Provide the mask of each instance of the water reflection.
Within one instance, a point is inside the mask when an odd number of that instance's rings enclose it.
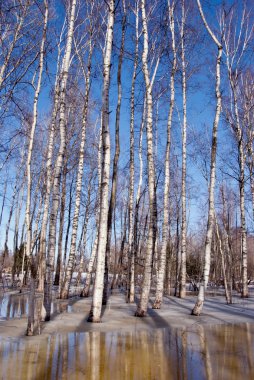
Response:
[[[253,353],[254,345],[254,324],[249,324],[218,326],[211,328],[200,327],[190,330],[176,330],[160,329],[148,332],[148,331],[128,333],[113,332],[105,333],[94,332],[84,333],[71,333],[64,335],[55,334],[47,338],[40,337],[17,340],[0,341],[0,379],[7,379],[83,379],[100,380],[104,379],[125,380],[150,380],[165,379],[170,380],[209,379],[223,380],[254,379]]]
[[[28,314],[28,293],[20,294],[8,294],[0,297],[0,319],[10,319],[26,317]],[[68,301],[64,301],[54,300],[51,306],[51,314],[57,314],[65,312],[72,312],[72,307]],[[36,297],[36,303],[35,308],[41,308],[42,297],[39,293]]]
[[[0,297],[0,317],[3,318],[7,319],[20,318],[27,315],[28,309],[28,295],[26,294],[22,294],[18,295],[14,294],[10,294],[5,296]]]

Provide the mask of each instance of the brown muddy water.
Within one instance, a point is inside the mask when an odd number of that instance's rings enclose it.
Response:
[[[45,337],[40,337],[0,340],[0,378],[10,380],[14,379],[25,380],[55,379],[118,380],[161,380],[199,379],[218,380],[239,380],[254,379],[254,324],[245,323],[237,325],[197,326],[187,330],[161,329],[128,333],[114,332],[103,333],[97,332],[85,332],[79,333],[57,334]]]

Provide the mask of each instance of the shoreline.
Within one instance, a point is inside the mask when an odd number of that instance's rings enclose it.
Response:
[[[25,335],[27,320],[25,316],[18,318],[0,320],[0,338],[5,340],[24,337],[28,339],[36,339],[54,334],[64,334],[74,332],[100,332],[104,333],[114,331],[126,333],[147,330],[153,330],[162,328],[177,329],[193,327],[201,325],[236,324],[245,323],[254,323],[254,298],[243,299],[239,296],[234,296],[234,303],[231,305],[227,305],[223,296],[207,296],[201,316],[192,316],[191,311],[196,299],[196,296],[188,296],[184,299],[172,296],[165,296],[162,308],[158,310],[153,310],[150,302],[147,316],[142,318],[135,317],[136,304],[126,304],[123,293],[116,293],[109,296],[108,304],[102,309],[102,323],[91,323],[86,321],[90,310],[91,302],[91,297],[87,298],[71,298],[68,300],[57,300],[56,304],[62,306],[65,311],[53,314],[50,321],[41,323],[41,334],[33,337],[26,337]]]

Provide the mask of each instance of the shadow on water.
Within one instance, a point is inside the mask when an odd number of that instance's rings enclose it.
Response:
[[[21,339],[13,341],[0,341],[0,379],[37,379],[85,379],[97,380],[104,379],[125,380],[184,379],[192,380],[207,379],[225,380],[254,379],[253,349],[254,345],[254,324],[247,324],[217,326],[206,328],[202,326],[189,329],[174,329],[164,328],[147,331],[131,332],[113,332],[103,333],[95,331],[89,332],[62,334],[56,334],[45,338]]]

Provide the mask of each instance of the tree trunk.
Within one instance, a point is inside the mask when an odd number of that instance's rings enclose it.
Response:
[[[100,214],[98,232],[97,264],[94,288],[92,304],[88,321],[93,322],[100,322],[101,318],[102,301],[103,293],[103,282],[105,267],[105,259],[107,239],[108,206],[109,185],[110,171],[110,142],[109,119],[109,93],[110,79],[111,57],[113,41],[113,33],[115,14],[115,0],[110,0],[108,3],[108,14],[106,47],[104,52],[103,73],[104,80],[103,87],[102,112],[102,135],[103,157],[101,183],[100,208]]]
[[[59,103],[60,101],[59,118],[60,144],[55,166],[54,178],[53,181],[52,202],[52,206],[50,215],[49,232],[48,253],[46,263],[46,272],[44,292],[44,304],[46,311],[46,315],[45,319],[46,321],[50,320],[52,293],[53,277],[55,253],[56,239],[56,227],[59,204],[60,181],[64,155],[66,144],[66,94],[69,71],[74,29],[76,6],[76,0],[73,0],[71,5],[70,14],[70,18],[68,28],[65,52],[63,61],[63,65],[60,86],[60,92]]]
[[[147,147],[148,178],[149,200],[149,209],[150,213],[149,218],[148,237],[144,271],[140,301],[136,311],[135,316],[142,317],[146,315],[148,305],[151,283],[152,267],[152,263],[155,245],[156,235],[156,210],[155,187],[154,162],[153,155],[153,132],[152,128],[153,122],[153,110],[152,85],[149,77],[148,62],[148,52],[149,48],[148,43],[148,33],[147,20],[145,6],[145,0],[141,0],[142,19],[143,27],[144,44],[142,58],[142,68],[145,80],[146,90],[146,102],[147,106],[146,125]]]
[[[138,59],[138,51],[139,33],[138,29],[139,23],[139,1],[137,1],[135,10],[136,24],[135,29],[136,33],[135,46],[135,52],[134,65],[132,79],[131,91],[130,112],[130,156],[129,171],[130,175],[129,190],[129,206],[128,204],[129,225],[128,232],[129,230],[128,239],[128,273],[127,288],[126,301],[130,303],[134,303],[135,289],[135,272],[134,274],[135,268],[134,243],[134,177],[135,172],[134,169],[134,127],[135,105],[135,85],[137,73]]]
[[[209,27],[207,23],[201,7],[200,0],[197,0],[198,5],[202,20],[208,32],[215,43],[217,45],[218,51],[216,63],[216,100],[217,100],[215,116],[213,125],[211,158],[210,171],[209,198],[209,206],[207,228],[206,234],[205,249],[205,262],[198,297],[195,305],[192,311],[192,315],[200,315],[202,311],[205,296],[205,292],[208,282],[210,269],[211,251],[212,238],[214,226],[214,193],[215,183],[216,165],[217,143],[217,133],[219,121],[221,110],[221,103],[220,80],[220,70],[222,51],[222,47],[221,45]]]
[[[84,222],[82,231],[81,236],[80,245],[83,244],[83,246],[81,250],[80,251],[80,261],[78,273],[76,281],[76,286],[78,286],[80,282],[83,271],[83,266],[86,248],[87,240],[87,231],[90,213],[91,190],[91,185],[93,174],[92,170],[91,172],[87,193],[87,199],[85,211]]]
[[[80,208],[81,196],[82,184],[84,165],[84,153],[86,137],[86,132],[88,111],[88,107],[90,88],[91,63],[93,48],[91,37],[90,36],[89,47],[89,55],[87,67],[86,82],[86,87],[84,105],[82,119],[82,123],[81,138],[79,154],[78,170],[76,182],[76,195],[74,213],[72,225],[72,231],[70,251],[69,258],[65,274],[65,278],[61,289],[61,293],[60,298],[64,299],[68,298],[72,275],[74,267],[76,252],[76,245],[78,225]]]
[[[31,170],[32,156],[34,141],[35,129],[37,124],[38,108],[38,102],[41,86],[43,67],[45,51],[46,33],[47,29],[48,17],[48,4],[47,0],[44,0],[45,11],[44,15],[43,34],[40,48],[39,67],[37,86],[35,92],[34,96],[33,111],[33,117],[32,124],[30,132],[28,148],[26,173],[27,177],[27,190],[26,211],[25,213],[27,238],[26,245],[26,253],[29,259],[29,269],[31,277],[30,282],[29,307],[28,314],[27,335],[29,336],[34,334],[34,313],[35,291],[35,284],[37,271],[35,262],[33,257],[32,248],[32,229],[31,206],[31,195],[32,185]]]
[[[102,124],[101,126],[99,136],[98,157],[98,182],[97,199],[97,203],[98,205],[96,211],[96,232],[95,239],[93,245],[92,251],[89,262],[85,281],[83,290],[82,291],[80,296],[83,297],[87,297],[89,296],[90,288],[92,277],[92,272],[94,267],[95,259],[97,254],[98,242],[98,229],[99,221],[100,203],[101,181],[101,176],[102,170],[101,159],[102,137]]]
[[[65,162],[63,170],[62,179],[62,188],[61,197],[60,218],[59,228],[58,245],[58,251],[56,269],[55,277],[54,281],[54,285],[60,287],[61,281],[60,279],[62,275],[62,249],[63,243],[64,223],[65,208],[66,202],[66,187],[67,167],[67,160],[65,157]]]
[[[240,204],[241,233],[241,243],[242,265],[241,271],[242,283],[242,290],[241,294],[243,298],[248,298],[248,286],[247,263],[247,233],[246,228],[245,205],[245,158],[243,136],[243,131],[241,130],[239,114],[238,107],[238,103],[235,84],[234,84],[231,71],[229,74],[230,78],[231,89],[233,94],[234,109],[234,113],[236,124],[236,132],[238,144],[238,159],[240,174],[239,182]]]
[[[115,153],[113,163],[112,186],[111,190],[111,194],[108,213],[108,221],[107,242],[106,246],[105,267],[104,278],[103,299],[102,304],[105,305],[107,304],[108,292],[108,275],[111,244],[112,226],[112,220],[115,208],[116,200],[117,187],[118,169],[118,164],[120,153],[120,116],[122,97],[122,87],[121,78],[122,64],[124,53],[125,34],[126,24],[126,20],[125,1],[123,0],[123,8],[124,12],[122,20],[122,32],[121,45],[118,63],[117,81],[118,91],[118,95],[116,112],[115,129]]]
[[[4,189],[3,198],[1,210],[0,219],[0,227],[2,223],[3,210],[4,210],[6,196],[7,184],[7,179],[5,182]]]
[[[167,127],[167,140],[165,156],[165,174],[164,187],[163,210],[162,240],[161,252],[160,256],[159,269],[157,281],[156,288],[155,300],[153,304],[153,309],[160,309],[162,301],[166,267],[166,258],[168,239],[169,208],[169,200],[170,178],[170,153],[171,133],[171,129],[172,121],[175,99],[175,88],[174,81],[177,61],[176,60],[175,34],[174,27],[174,9],[175,5],[173,1],[172,5],[168,4],[169,20],[171,35],[172,42],[173,60],[171,72],[170,85],[171,94],[169,111]]]
[[[45,193],[44,206],[41,226],[40,241],[39,259],[38,266],[38,292],[44,292],[44,280],[46,268],[46,242],[48,219],[49,215],[50,197],[52,185],[52,162],[54,147],[54,141],[56,126],[56,120],[59,108],[60,88],[60,74],[58,73],[59,69],[60,51],[58,51],[57,71],[55,84],[54,99],[54,105],[52,115],[51,122],[48,139],[48,143],[46,165],[46,186]]]
[[[182,137],[182,209],[181,232],[181,258],[180,275],[179,294],[180,298],[185,298],[186,294],[186,145],[187,123],[187,116],[186,93],[187,92],[186,85],[186,70],[185,51],[184,30],[186,17],[185,10],[185,0],[182,0],[182,12],[181,35],[181,49],[182,71],[182,85],[183,107],[183,114]]]
[[[226,300],[227,304],[231,304],[232,303],[231,301],[230,292],[228,288],[228,285],[226,272],[225,257],[224,250],[222,249],[222,245],[221,238],[219,232],[219,228],[216,216],[215,217],[215,223],[216,235],[218,243],[219,252],[221,257],[222,271],[224,283],[225,293]]]

